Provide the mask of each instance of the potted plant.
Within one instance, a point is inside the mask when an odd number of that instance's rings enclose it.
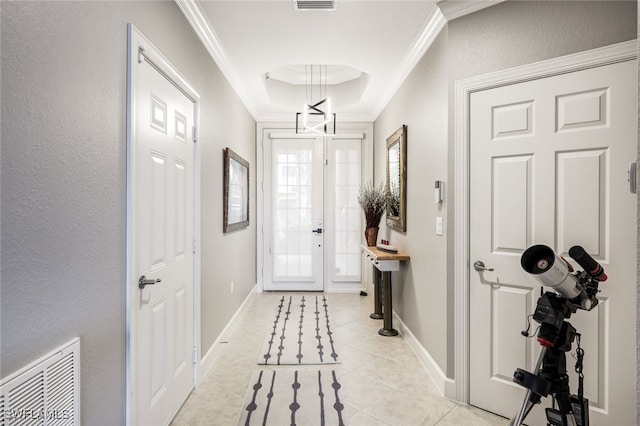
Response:
[[[364,212],[366,220],[365,236],[368,246],[375,246],[377,241],[377,237],[380,221],[386,207],[387,200],[384,182],[375,187],[372,181],[369,181],[363,185],[361,185],[358,196],[358,201]]]

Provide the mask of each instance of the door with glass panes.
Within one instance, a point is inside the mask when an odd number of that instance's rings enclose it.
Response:
[[[362,213],[357,201],[357,196],[362,177],[362,134],[331,136],[284,134],[271,134],[264,142],[264,239],[265,245],[263,290],[308,291],[337,290],[360,286],[362,264],[360,250],[362,235]]]

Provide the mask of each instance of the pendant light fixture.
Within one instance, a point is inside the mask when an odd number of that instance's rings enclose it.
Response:
[[[336,114],[332,112],[331,105],[331,101],[326,92],[327,66],[318,65],[317,94],[314,90],[314,65],[305,65],[305,103],[303,107],[303,111],[296,113],[296,133],[301,134],[317,134],[322,135],[335,134],[335,130]],[[324,68],[324,79],[323,76],[323,66]]]

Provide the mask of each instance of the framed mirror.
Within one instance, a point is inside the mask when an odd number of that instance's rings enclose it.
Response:
[[[403,126],[387,138],[386,174],[387,212],[387,225],[392,228],[402,232],[406,232],[406,155],[407,125]]]
[[[224,157],[223,198],[223,232],[225,233],[249,226],[249,163],[229,148],[225,148],[224,153]]]

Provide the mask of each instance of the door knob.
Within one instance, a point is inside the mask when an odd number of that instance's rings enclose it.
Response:
[[[142,275],[139,279],[138,284],[139,288],[142,289],[146,286],[149,285],[153,285],[162,282],[160,278],[153,280],[155,279],[146,279],[146,275]]]
[[[474,262],[473,266],[475,270],[480,272],[487,271],[494,271],[494,268],[486,268],[484,262],[480,261],[475,261],[477,262]]]
[[[322,228],[318,228],[314,230],[311,231],[314,233],[322,234],[323,233],[323,229]]]

